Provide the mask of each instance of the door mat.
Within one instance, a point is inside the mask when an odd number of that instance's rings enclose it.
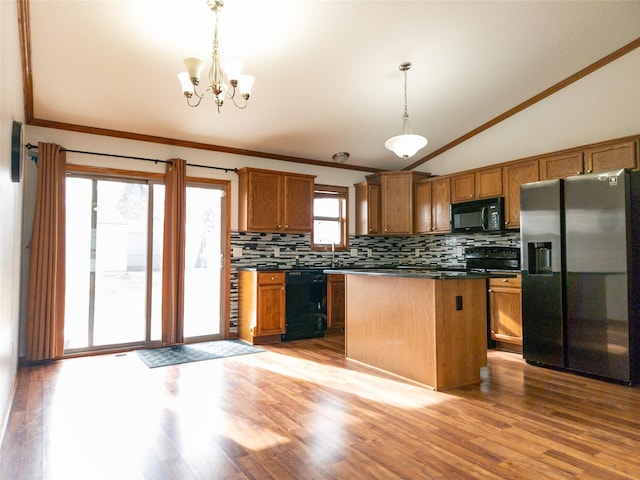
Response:
[[[149,349],[135,350],[140,359],[150,368],[162,367],[171,365],[236,356],[262,352],[265,350],[247,344],[239,340],[221,340],[214,341]]]

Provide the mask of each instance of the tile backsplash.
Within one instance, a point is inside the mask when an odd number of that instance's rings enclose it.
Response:
[[[464,248],[471,246],[490,245],[516,247],[520,247],[520,236],[518,231],[496,233],[461,235],[430,235],[399,237],[361,236],[349,236],[349,251],[335,252],[335,259],[342,268],[354,265],[371,267],[397,265],[424,266],[438,268],[446,268],[464,267]],[[237,267],[264,267],[283,268],[296,266],[296,256],[299,266],[330,267],[332,260],[332,252],[311,252],[310,234],[262,233],[231,232],[231,253],[243,252],[241,256],[231,256],[230,323],[230,335],[237,334],[238,293]],[[352,257],[352,250],[356,255]]]

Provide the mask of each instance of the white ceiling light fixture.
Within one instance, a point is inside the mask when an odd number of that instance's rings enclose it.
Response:
[[[404,104],[403,127],[403,134],[392,137],[385,142],[385,147],[393,152],[398,156],[404,159],[411,157],[417,153],[417,151],[427,145],[427,139],[422,136],[413,134],[410,127],[407,106],[407,72],[413,65],[409,62],[404,62],[398,67],[404,74]]]
[[[242,109],[246,108],[254,81],[254,76],[241,74],[243,64],[235,59],[224,62],[224,67],[230,86],[223,83],[223,68],[218,55],[218,12],[224,5],[223,0],[207,0],[208,7],[215,13],[215,25],[212,50],[212,60],[208,76],[208,87],[200,94],[196,89],[200,81],[200,75],[205,63],[198,58],[187,58],[183,60],[188,71],[179,73],[178,78],[182,86],[183,93],[189,106],[196,107],[200,104],[207,92],[211,91],[214,96],[219,114],[220,108],[224,102],[225,98],[231,100],[236,107]],[[236,90],[240,90],[240,96],[245,100],[241,103],[237,103]],[[198,99],[193,104],[192,100],[194,96]]]

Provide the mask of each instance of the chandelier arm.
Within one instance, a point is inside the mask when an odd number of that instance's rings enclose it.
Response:
[[[191,99],[193,98],[193,94],[191,97],[186,97],[187,105],[190,107],[198,107],[201,102],[204,95],[201,96],[196,94],[197,102],[192,104],[191,101]]]
[[[225,92],[227,98],[233,100],[235,97],[237,87],[236,87],[232,85],[230,89],[225,89],[227,90]],[[229,90],[231,90],[232,93],[230,95]]]
[[[237,103],[235,98],[231,97],[230,96],[230,100],[233,102],[234,106],[238,108],[239,109],[244,109],[246,108],[248,104],[248,100],[246,98],[243,105],[241,105]]]

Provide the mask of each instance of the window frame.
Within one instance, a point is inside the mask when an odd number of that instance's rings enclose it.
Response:
[[[322,252],[333,251],[347,251],[349,246],[348,243],[348,222],[349,200],[349,187],[325,185],[316,184],[314,187],[314,202],[313,206],[315,206],[315,200],[319,198],[337,198],[341,200],[339,216],[338,220],[340,228],[340,236],[341,240],[339,244],[335,244],[335,246],[315,243],[315,227],[312,231],[310,241],[312,251]],[[335,217],[316,216],[313,208],[313,226],[317,220],[336,221]]]

